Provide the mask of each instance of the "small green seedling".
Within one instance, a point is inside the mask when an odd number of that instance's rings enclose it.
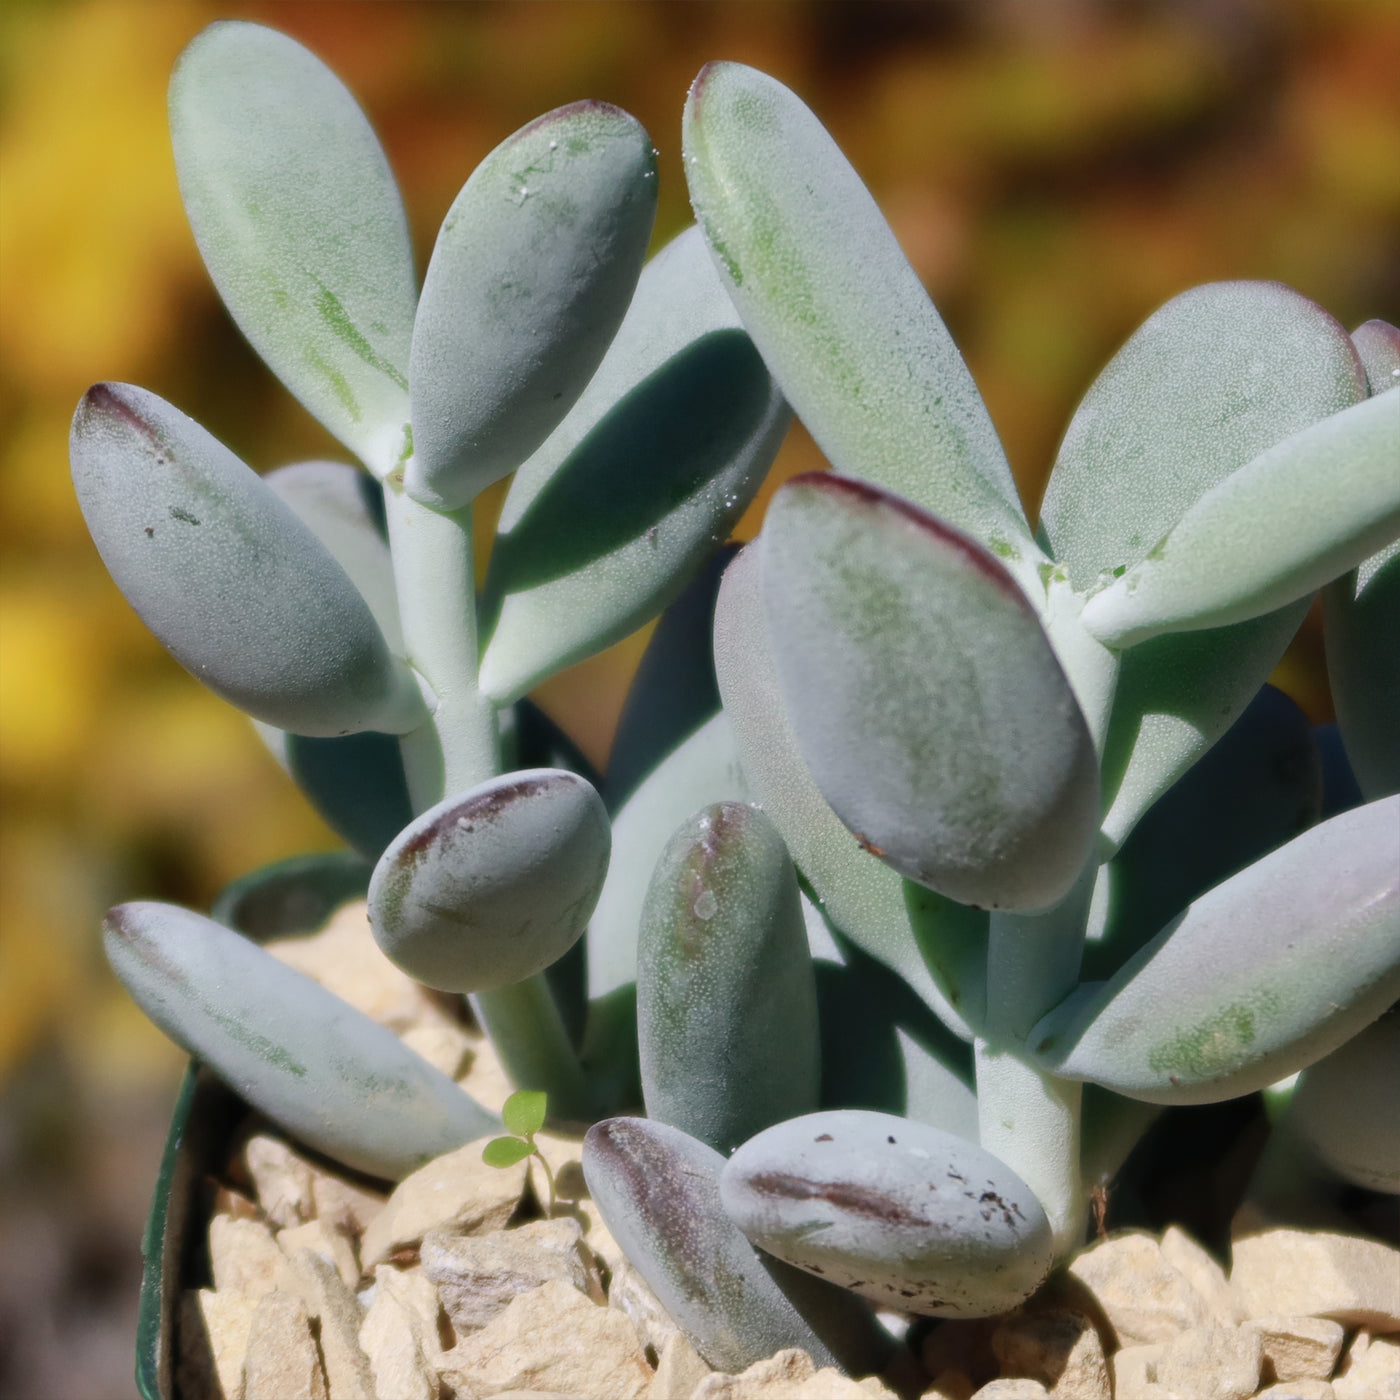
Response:
[[[491,1167],[506,1168],[532,1156],[538,1159],[544,1174],[548,1191],[547,1219],[555,1217],[556,1195],[554,1176],[547,1160],[535,1141],[535,1135],[543,1127],[547,1110],[547,1096],[544,1092],[523,1090],[513,1093],[502,1107],[502,1120],[511,1135],[493,1138],[484,1146],[482,1161]]]

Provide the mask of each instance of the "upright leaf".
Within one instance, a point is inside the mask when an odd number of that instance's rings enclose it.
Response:
[[[545,677],[627,635],[669,602],[734,526],[764,477],[790,421],[789,412],[747,335],[742,330],[696,232],[675,239],[645,268],[629,311],[597,373],[565,421],[516,475],[503,508],[483,605],[490,636],[481,664],[481,688],[498,702],[514,698]]]
[[[979,393],[950,336],[865,186],[812,112],[777,80],[736,63],[711,63],[702,70],[688,96],[683,127],[687,177],[697,217],[740,314],[795,410],[838,471],[876,483],[940,514],[1011,560],[1041,558],[1027,530],[1008,464]]]
[[[781,690],[801,751],[823,795],[857,840],[905,876],[960,902],[990,908],[1029,910],[1052,906],[1068,891],[1089,855],[1098,823],[1098,775],[1092,740],[1072,692],[1037,618],[1019,587],[992,555],[964,535],[902,499],[845,478],[814,474],[787,483],[773,500],[761,541],[764,598]]]
[[[391,655],[385,638],[355,584],[316,537],[259,477],[199,425],[151,393],[126,385],[98,384],[87,392],[74,417],[69,449],[74,482],[87,525],[112,578],[164,647],[214,692],[270,725],[306,735],[331,736],[369,729],[402,732],[423,721],[422,701],[406,664]]]
[[[1067,1078],[1093,1081],[1125,1095],[1156,1103],[1209,1103],[1258,1090],[1324,1057],[1372,1021],[1400,996],[1400,796],[1346,812],[1302,834],[1200,897],[1097,990],[1073,997],[1034,1028],[1028,1043],[1047,1068]]]
[[[181,193],[203,259],[228,310],[259,354],[310,412],[381,477],[390,472],[404,452],[409,412],[407,369],[417,290],[406,221],[391,171],[370,125],[348,90],[321,61],[284,34],[251,23],[227,21],[209,26],[188,46],[174,70],[170,91],[170,120]]]
[[[593,374],[625,313],[644,260],[656,206],[655,154],[645,130],[628,114],[609,104],[589,101],[562,107],[537,119],[504,141],[477,167],[446,215],[428,270],[414,328],[410,362],[414,449],[405,474],[408,494],[440,509],[457,509],[522,463],[561,421]]]

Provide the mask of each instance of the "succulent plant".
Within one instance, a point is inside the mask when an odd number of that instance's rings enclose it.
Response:
[[[1322,308],[1277,283],[1221,283],[1184,292],[1151,316],[1100,374],[1068,427],[1034,531],[973,378],[868,193],[812,112],[773,79],[732,63],[704,69],[684,111],[685,162],[698,223],[644,264],[656,196],[651,142],[627,114],[595,102],[557,109],[510,137],[471,175],[443,225],[420,295],[393,179],[364,116],[334,75],[287,37],[229,22],[196,38],[176,69],[170,105],[181,188],[204,259],[235,320],[272,369],[363,465],[300,463],[260,477],[179,411],[139,388],[96,385],[75,416],[71,460],[84,515],[113,578],[177,660],[254,718],[288,769],[364,861],[279,867],[241,882],[215,913],[246,932],[267,931],[284,905],[367,888],[371,925],[386,954],[430,986],[466,993],[519,1089],[545,1092],[555,1117],[592,1121],[583,1158],[592,1196],[635,1265],[711,1363],[733,1369],[788,1344],[859,1370],[889,1349],[869,1305],[937,1316],[983,1316],[1016,1305],[1083,1240],[1087,1193],[1109,1181],[1161,1107],[1226,1100],[1298,1075],[1290,1129],[1349,1180],[1394,1191],[1395,1140],[1370,1114],[1397,1050],[1391,1006],[1400,996],[1400,690],[1393,642],[1400,625],[1400,331],[1373,321],[1349,336]],[[390,1037],[220,923],[167,905],[132,904],[108,916],[108,956],[148,1014],[289,1132],[353,1166],[389,1177],[498,1125]],[[540,681],[665,610],[627,703],[605,781],[523,696]],[[1324,754],[1302,713],[1264,683],[1321,588],[1344,754],[1326,772],[1360,790],[1323,817]],[[834,467],[780,488],[756,543],[715,555],[765,473],[795,410]],[[472,500],[513,471],[482,591],[474,587]]]

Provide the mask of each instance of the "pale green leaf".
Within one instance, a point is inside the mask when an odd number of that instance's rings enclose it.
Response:
[[[531,1144],[517,1137],[498,1137],[488,1142],[482,1150],[482,1160],[486,1165],[498,1168],[507,1168],[533,1155],[535,1150]]]
[[[507,1097],[502,1109],[502,1120],[508,1131],[520,1137],[528,1137],[540,1131],[544,1125],[547,1109],[547,1095],[541,1091],[519,1090]]]
[[[1364,323],[1353,332],[1351,337],[1366,372],[1370,394],[1380,394],[1400,383],[1400,329],[1377,318]]]

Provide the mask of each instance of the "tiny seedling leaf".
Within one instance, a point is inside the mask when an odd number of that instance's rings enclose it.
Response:
[[[519,1137],[498,1137],[488,1142],[483,1149],[482,1160],[486,1165],[498,1168],[508,1168],[534,1154],[535,1150],[534,1145]]]
[[[547,1094],[539,1091],[520,1090],[512,1094],[505,1102],[502,1109],[502,1120],[508,1131],[526,1139],[540,1131],[545,1121],[547,1106]]]

